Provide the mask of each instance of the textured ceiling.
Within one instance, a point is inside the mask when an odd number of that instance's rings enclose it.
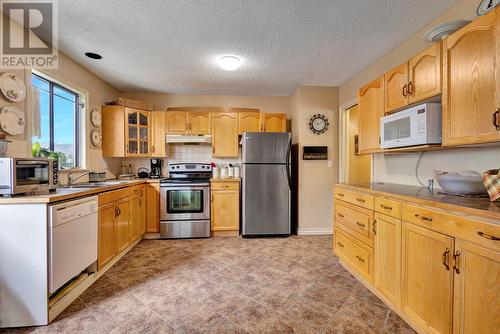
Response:
[[[82,1],[59,0],[59,46],[61,50],[114,86],[123,91],[153,91],[177,93],[265,95],[290,95],[298,85],[339,85],[409,37],[431,20],[448,9],[457,0],[169,0],[86,0]],[[221,71],[215,64],[216,56],[228,53],[241,56],[245,62],[239,70],[232,72]],[[101,61],[90,60],[82,54],[87,51],[100,53],[103,57]]]

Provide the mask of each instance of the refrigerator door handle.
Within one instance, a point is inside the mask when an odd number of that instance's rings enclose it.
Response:
[[[291,137],[290,139],[287,151],[286,164],[286,168],[288,184],[291,191],[291,181],[292,183],[291,176],[291,161],[290,156],[291,152],[292,142]]]

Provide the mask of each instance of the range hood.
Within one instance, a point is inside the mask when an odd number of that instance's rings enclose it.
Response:
[[[177,143],[184,144],[210,144],[212,140],[212,136],[210,135],[166,135],[166,143],[169,144],[173,144]]]

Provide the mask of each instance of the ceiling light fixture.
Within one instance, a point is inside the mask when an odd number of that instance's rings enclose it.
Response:
[[[238,57],[233,55],[223,55],[217,58],[217,64],[224,70],[229,71],[233,71],[239,68],[241,65],[243,61]]]
[[[89,58],[97,60],[102,59],[102,56],[96,53],[88,52],[86,52],[85,55]]]

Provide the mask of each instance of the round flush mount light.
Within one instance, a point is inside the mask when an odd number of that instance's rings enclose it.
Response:
[[[472,21],[465,20],[454,20],[456,21],[447,22],[433,27],[428,31],[424,35],[425,40],[428,42],[435,42],[439,41],[443,39],[450,34],[458,30]]]
[[[89,58],[97,60],[102,59],[102,56],[96,53],[90,52],[86,52],[85,55]]]
[[[241,66],[242,62],[242,61],[239,57],[232,55],[223,55],[217,58],[217,64],[224,70],[229,71],[233,71],[237,69]]]

